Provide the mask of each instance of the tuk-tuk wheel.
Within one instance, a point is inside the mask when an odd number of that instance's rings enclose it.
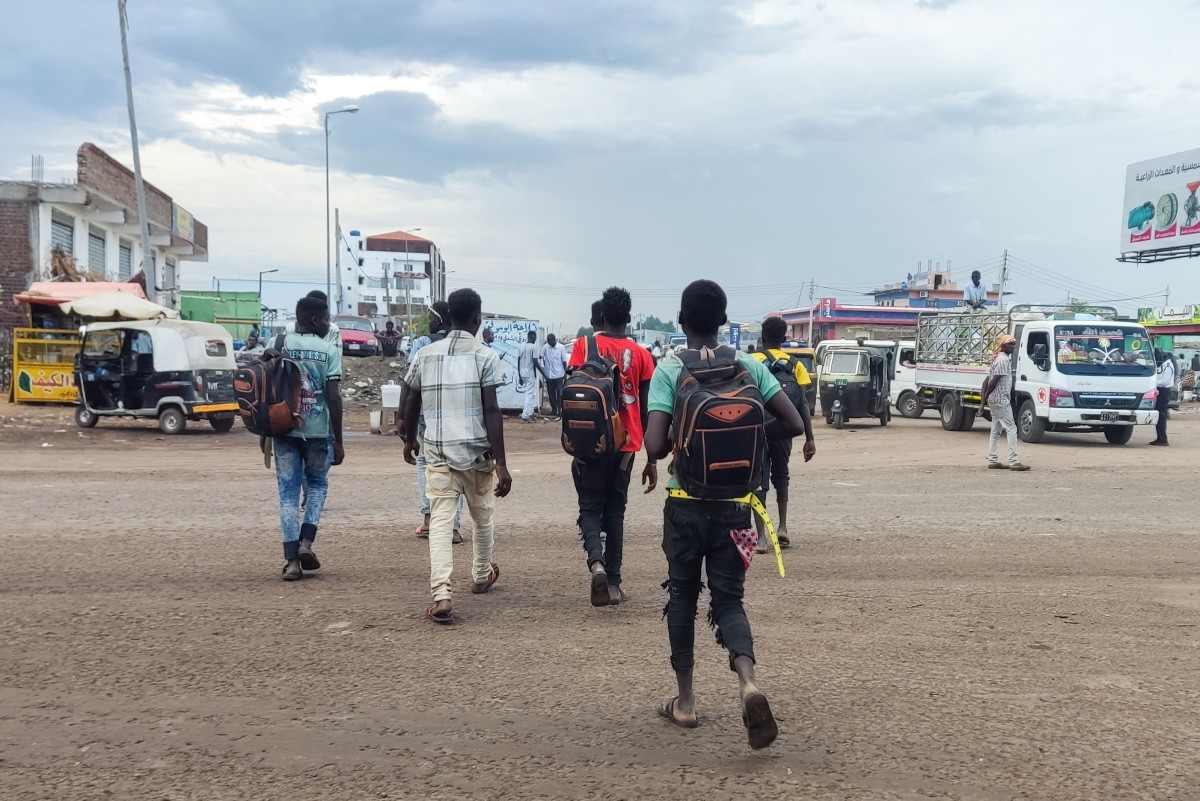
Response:
[[[183,432],[186,426],[186,418],[181,410],[177,407],[168,407],[162,411],[159,417],[159,422],[160,430],[166,434],[179,434]]]
[[[833,418],[833,424],[835,428],[840,430],[844,427],[845,421],[845,415],[840,411],[834,413]]]
[[[219,433],[226,433],[232,430],[235,423],[235,419],[232,415],[227,417],[210,417],[208,421],[212,428]]]
[[[91,412],[80,404],[75,411],[75,420],[79,428],[91,428],[97,425],[99,419],[98,415]]]

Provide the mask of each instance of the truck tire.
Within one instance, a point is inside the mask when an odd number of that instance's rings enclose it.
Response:
[[[972,429],[977,415],[977,412],[973,410],[964,409],[962,419],[962,423],[959,429],[961,431],[968,431]]]
[[[235,417],[231,415],[230,416],[214,417],[210,417],[208,421],[211,427],[218,433],[226,433],[232,430],[235,423]]]
[[[1024,442],[1031,443],[1038,443],[1043,440],[1047,425],[1046,420],[1037,415],[1033,400],[1026,400],[1021,406],[1018,414],[1017,425],[1019,438]]]
[[[186,427],[187,420],[182,410],[179,407],[171,406],[164,409],[159,416],[159,426],[161,431],[165,434],[173,435],[182,433]]]
[[[1114,445],[1124,445],[1128,443],[1132,437],[1134,428],[1133,426],[1108,426],[1103,430],[1108,443]]]
[[[952,393],[948,393],[943,397],[940,407],[940,416],[943,429],[949,431],[956,431],[961,430],[963,421],[964,411],[958,396]]]
[[[897,401],[897,409],[903,418],[914,419],[922,416],[924,409],[921,397],[917,393],[910,391],[906,391],[900,395]]]

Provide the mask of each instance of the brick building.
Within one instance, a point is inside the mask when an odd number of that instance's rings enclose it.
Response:
[[[151,254],[143,255],[133,172],[93,144],[85,143],[77,152],[76,182],[56,184],[30,181],[0,181],[0,330],[22,324],[26,315],[12,299],[34,281],[71,280],[144,281],[147,296],[164,306],[179,309],[181,262],[208,260],[207,228],[151,183],[145,183]]]

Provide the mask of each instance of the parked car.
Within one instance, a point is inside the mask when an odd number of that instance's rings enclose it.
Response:
[[[340,330],[340,336],[342,344],[343,355],[364,356],[373,356],[379,352],[379,345],[374,326],[368,318],[355,315],[337,315],[334,320]]]

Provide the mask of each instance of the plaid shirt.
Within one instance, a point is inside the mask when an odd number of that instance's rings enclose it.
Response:
[[[1001,351],[994,358],[987,377],[995,379],[995,386],[989,398],[985,399],[990,406],[1010,406],[1012,389],[1012,365],[1010,356]]]
[[[471,468],[490,447],[483,419],[482,388],[501,385],[500,359],[495,352],[466,332],[454,330],[444,339],[421,348],[410,366],[404,381],[411,391],[420,391],[422,400],[422,414],[425,425],[421,446],[427,465],[464,470]]]

